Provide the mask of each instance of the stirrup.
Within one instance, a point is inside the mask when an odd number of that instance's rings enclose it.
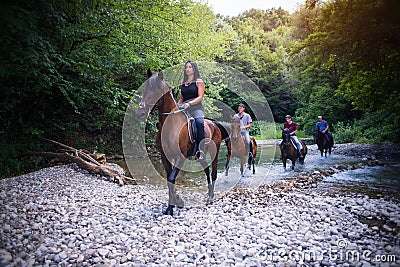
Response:
[[[200,150],[196,152],[195,157],[198,158],[196,159],[200,161],[205,159],[205,153],[201,150]]]

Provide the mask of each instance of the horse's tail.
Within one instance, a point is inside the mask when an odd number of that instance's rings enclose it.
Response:
[[[228,131],[225,126],[223,126],[220,122],[214,121],[213,121],[218,128],[220,129],[222,135],[222,139],[226,144],[229,139],[229,135]]]

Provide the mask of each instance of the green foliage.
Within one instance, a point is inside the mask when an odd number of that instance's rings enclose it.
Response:
[[[351,107],[344,97],[336,95],[334,90],[327,84],[323,84],[321,85],[315,85],[309,89],[311,89],[310,95],[307,101],[307,105],[297,110],[296,114],[297,120],[306,134],[312,135],[315,125],[317,121],[317,116],[321,115],[329,123],[331,127],[338,122],[344,122],[348,120],[347,118],[350,111]],[[308,88],[303,90],[308,90]]]
[[[0,5],[1,39],[0,81],[1,167],[1,175],[12,175],[24,170],[20,151],[38,148],[38,137],[49,137],[75,145],[97,147],[105,152],[121,148],[120,139],[122,122],[128,103],[144,80],[147,68],[155,71],[182,63],[189,59],[200,61],[217,61],[233,67],[251,78],[267,99],[276,121],[283,122],[286,114],[296,115],[300,135],[309,136],[320,113],[330,124],[338,140],[363,142],[368,141],[379,142],[387,140],[398,142],[400,105],[399,97],[400,41],[399,2],[392,0],[340,0],[328,1],[310,0],[292,15],[281,9],[257,10],[253,9],[233,18],[217,17],[207,5],[193,0],[93,1],[47,1],[43,0],[29,1],[16,0],[11,4],[3,1]],[[220,100],[235,110],[238,103],[247,100],[255,101],[259,96],[254,95],[246,96],[238,89],[247,86],[244,81],[231,77],[230,82],[219,80],[219,73],[212,69],[203,69],[202,77],[212,77],[206,83],[205,108],[217,119],[220,112],[212,100]],[[266,124],[255,122],[253,132],[263,138],[273,136],[274,131]],[[147,134],[154,135],[156,126],[153,118],[149,122]],[[33,160],[31,166],[39,165],[38,161]]]
[[[120,144],[121,128],[125,110],[136,89],[144,82],[146,69],[158,70],[190,59],[199,60],[212,60],[216,57],[223,58],[228,34],[217,27],[217,18],[208,6],[190,0],[172,1],[157,0],[133,1],[25,1],[17,0],[12,4],[2,3],[0,11],[2,27],[1,34],[2,41],[0,71],[1,82],[0,103],[2,107],[0,114],[0,122],[3,126],[0,136],[7,143],[35,143],[38,136],[50,137],[62,141],[67,141],[71,145],[86,139],[86,145],[115,147],[114,143]]]
[[[381,141],[389,138],[391,130],[400,128],[399,121],[395,119],[387,120],[383,114],[389,115],[387,110],[391,110],[391,114],[400,114],[398,89],[400,88],[399,66],[400,62],[399,37],[400,22],[395,10],[399,10],[399,2],[390,0],[335,0],[314,6],[311,12],[305,12],[310,9],[302,9],[297,15],[296,26],[299,27],[299,17],[310,18],[306,32],[297,44],[293,46],[292,54],[300,75],[301,86],[295,90],[301,99],[303,107],[296,112],[300,117],[308,132],[312,127],[311,118],[317,115],[321,115],[328,119],[333,127],[344,127],[343,139],[348,141],[348,131],[353,131],[355,141]],[[352,122],[352,126],[345,126]]]
[[[334,138],[336,143],[350,143],[355,141],[355,137],[354,133],[355,131],[351,125],[349,124],[347,124],[347,125],[342,122],[338,122],[334,125],[335,129],[335,133]]]
[[[253,121],[252,126],[250,129],[250,135],[254,137],[257,140],[273,139],[277,138],[278,131],[280,134],[280,130],[278,130],[277,125],[274,123],[263,121]]]
[[[18,146],[5,143],[0,143],[0,164],[1,168],[0,173],[0,178],[2,178],[10,176],[20,172],[21,168],[21,165],[19,161],[15,159],[15,156],[17,152]]]
[[[281,9],[272,9],[264,11],[252,9],[237,17],[230,18],[225,20],[237,33],[237,39],[232,43],[228,50],[230,57],[221,62],[232,66],[245,74],[253,80],[262,92],[268,102],[276,120],[283,121],[286,114],[294,114],[299,104],[293,90],[296,85],[296,78],[291,74],[291,70],[288,53],[292,39],[291,34],[292,28],[288,26],[289,14],[285,11]],[[232,94],[223,94],[224,102],[229,103],[232,107],[243,100]]]
[[[335,125],[335,138],[338,143],[354,142],[363,143],[371,143],[394,142],[398,142],[398,137],[400,133],[399,129],[395,127],[399,122],[399,117],[389,111],[378,113],[366,112],[360,119],[356,120],[352,123],[346,124],[339,122]]]

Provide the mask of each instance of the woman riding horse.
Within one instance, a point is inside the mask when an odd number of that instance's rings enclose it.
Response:
[[[173,215],[173,208],[176,206],[180,208],[184,206],[184,202],[176,192],[175,185],[176,178],[192,146],[189,134],[188,122],[188,118],[184,111],[179,109],[170,89],[164,80],[162,72],[155,74],[148,72],[149,77],[144,86],[143,97],[138,109],[136,109],[135,115],[137,120],[144,121],[152,110],[157,107],[158,111],[159,127],[156,139],[157,148],[161,155],[162,162],[167,175],[167,180],[169,196],[168,206],[164,214],[169,215]],[[222,140],[228,137],[228,133],[220,123],[204,120],[204,125],[210,141],[204,148],[204,153],[210,153],[212,161],[212,171],[210,179],[210,171],[206,161],[201,159],[200,163],[206,174],[208,185],[208,197],[207,204],[212,204],[214,197],[214,189],[217,176],[217,167],[219,150]],[[186,103],[186,108],[191,104]]]
[[[205,90],[204,83],[200,77],[199,69],[196,62],[192,61],[187,61],[185,65],[184,76],[183,82],[180,86],[181,90],[181,94],[178,102],[178,106],[182,106],[194,119],[196,124],[197,132],[196,142],[198,151],[196,153],[199,160],[205,159],[204,146],[204,139],[205,135],[204,128],[204,108],[202,102],[204,95]]]

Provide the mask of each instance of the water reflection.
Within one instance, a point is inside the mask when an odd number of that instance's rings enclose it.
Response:
[[[338,165],[350,165],[359,162],[360,159],[338,155],[333,151],[331,156],[321,158],[318,151],[312,145],[306,158],[303,166],[296,164],[296,170],[284,169],[281,161],[279,160],[280,152],[276,142],[272,143],[262,144],[258,146],[258,153],[256,161],[256,173],[253,175],[251,171],[247,169],[241,178],[239,167],[239,160],[236,158],[232,158],[228,177],[225,176],[226,150],[226,146],[221,146],[218,164],[218,177],[216,183],[216,191],[225,192],[235,187],[257,188],[260,184],[269,184],[292,177],[302,172],[307,173],[316,170],[325,170]],[[336,174],[325,178],[323,182],[318,185],[320,189],[334,193],[341,193],[348,194],[353,192],[358,193],[365,193],[371,196],[377,196],[388,195],[399,200],[398,193],[400,186],[400,179],[398,176],[400,169],[400,164],[394,163],[388,163],[383,167],[372,167],[342,172]],[[150,159],[144,157],[128,159],[130,165],[130,174],[136,179],[139,184],[148,184],[160,186],[166,186],[165,172],[160,159],[156,158]],[[181,171],[178,176],[176,182],[178,189],[188,190],[195,194],[207,192],[207,183],[204,172],[187,172]],[[125,162],[117,162],[122,166],[129,172]]]
[[[123,161],[115,162],[124,168],[126,172],[136,179],[139,184],[166,185],[165,172],[163,166],[159,158],[133,157]],[[248,178],[247,186],[258,186],[264,181],[273,163],[279,156],[279,152],[276,151],[277,148],[275,144],[259,145],[256,161],[256,173],[254,176],[251,171],[246,169],[244,178]],[[221,146],[218,162],[218,173],[217,177],[216,190],[228,190],[239,183],[241,179],[239,168],[239,159],[233,157],[230,164],[229,176],[225,176],[226,153],[227,155],[226,146]],[[186,187],[200,188],[208,185],[203,171],[195,172],[191,172],[181,171],[177,178],[176,185]]]

